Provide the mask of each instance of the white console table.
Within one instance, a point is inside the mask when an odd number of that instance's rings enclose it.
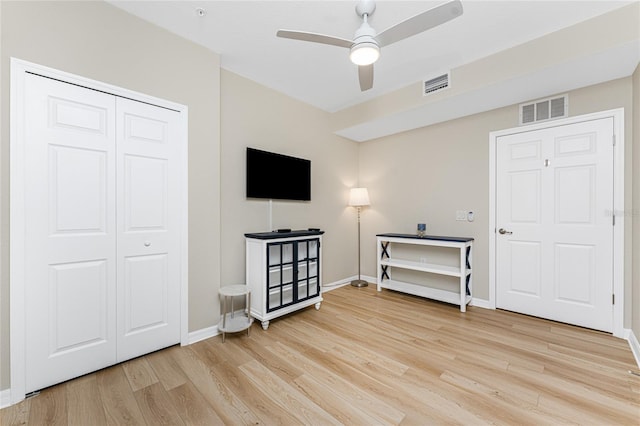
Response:
[[[471,271],[473,238],[438,236],[430,236],[420,237],[416,235],[387,233],[389,234],[377,234],[377,290],[380,291],[384,288],[454,304],[459,305],[461,313],[466,311],[466,305],[470,302],[472,295],[472,276]],[[458,266],[451,266],[426,262],[426,257],[420,261],[404,258],[392,255],[394,245],[407,245],[456,248],[459,252],[458,260]],[[459,291],[453,291],[430,287],[420,284],[392,279],[392,270],[396,268],[434,274],[459,277]]]

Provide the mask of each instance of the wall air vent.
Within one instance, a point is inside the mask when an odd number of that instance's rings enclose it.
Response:
[[[568,94],[551,98],[541,99],[519,105],[519,124],[521,125],[550,120],[567,117],[568,115]]]
[[[450,87],[450,73],[447,73],[431,79],[423,81],[423,97],[445,89]]]

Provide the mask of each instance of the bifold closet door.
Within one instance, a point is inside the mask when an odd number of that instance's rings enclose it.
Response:
[[[179,342],[180,338],[180,173],[180,118],[177,112],[51,79],[29,74],[25,81],[25,171],[26,258],[25,311],[26,392],[31,392]]]
[[[98,369],[116,362],[116,211],[112,208],[115,204],[115,135],[114,130],[116,97],[110,95],[34,75],[26,75],[25,135],[26,149],[25,179],[26,261],[25,275],[26,355],[26,391],[30,392]]]

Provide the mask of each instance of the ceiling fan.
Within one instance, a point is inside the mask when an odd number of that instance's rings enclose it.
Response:
[[[356,13],[361,17],[363,22],[355,33],[353,40],[315,33],[291,30],[279,30],[276,35],[279,37],[343,47],[350,49],[350,60],[358,66],[360,89],[364,91],[371,89],[373,85],[373,63],[380,57],[380,48],[412,36],[442,24],[462,15],[463,9],[460,0],[453,0],[428,10],[405,20],[379,33],[368,24],[368,19],[376,9],[375,0],[360,0],[356,6]]]

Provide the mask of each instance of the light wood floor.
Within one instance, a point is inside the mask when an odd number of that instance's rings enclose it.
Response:
[[[465,315],[454,306],[387,291],[376,293],[375,286],[359,289],[347,286],[327,293],[320,311],[310,308],[273,321],[266,332],[255,323],[248,338],[245,332],[228,336],[224,344],[219,336],[185,347],[172,347],[44,390],[41,394],[0,412],[0,424],[60,425],[146,424],[150,425],[217,424],[314,425],[337,424],[360,425],[396,424],[411,425],[440,424],[446,423],[474,425],[486,424],[531,425],[576,423],[587,425],[640,425],[640,378],[627,372],[638,369],[626,341],[606,334],[506,312],[470,307]]]

